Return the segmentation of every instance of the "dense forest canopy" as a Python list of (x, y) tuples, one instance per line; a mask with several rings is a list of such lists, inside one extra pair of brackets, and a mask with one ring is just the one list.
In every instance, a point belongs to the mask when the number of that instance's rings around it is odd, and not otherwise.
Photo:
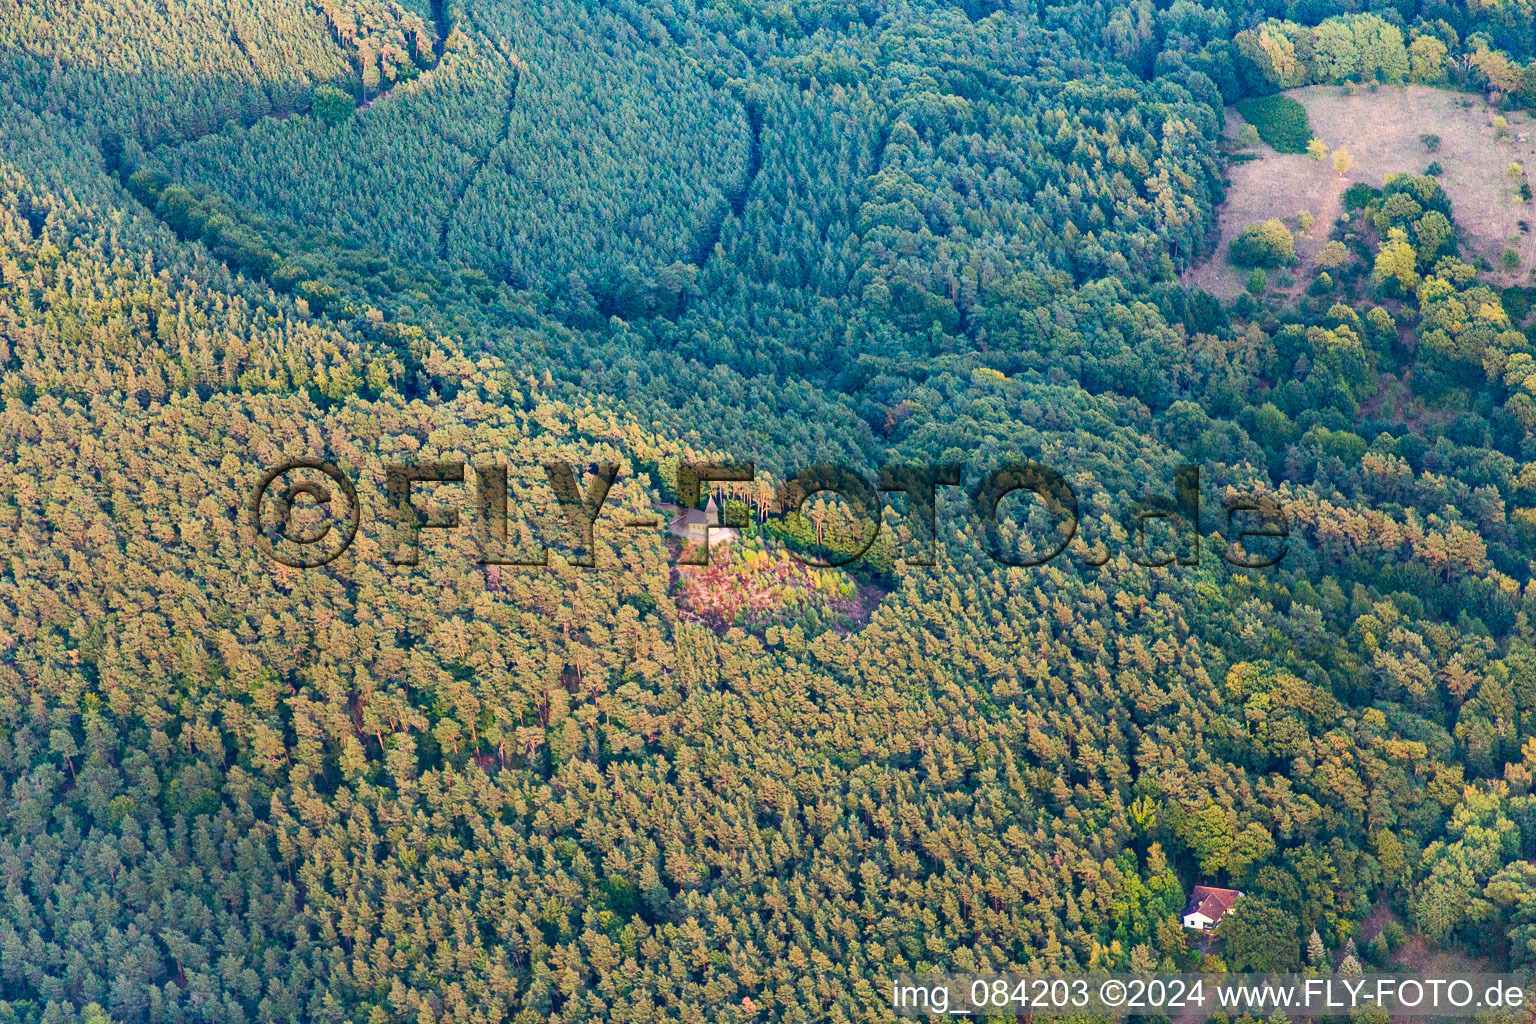
[[(1276, 969), (1388, 963), (1423, 944), (1495, 970), (1536, 961), (1536, 585), (1536, 371), (1531, 288), (1495, 286), (1459, 233), (1453, 198), (1421, 167), (1352, 187), (1317, 265), (1290, 291), (1267, 288), (1292, 259), (1273, 228), (1252, 239), (1256, 292), (1227, 304), (1180, 285), (1181, 273), (1215, 253), (1227, 105), (1307, 83), (1427, 83), (1526, 105), (1536, 29), (1522, 4), (854, 1), (189, 0), (176, 10), (134, 0), (0, 0), (0, 1022), (890, 1020), (883, 982), (899, 971)], [(722, 489), (742, 536), (722, 566), (681, 570), (668, 535), (620, 525), (673, 499), (680, 461), (754, 462), (768, 489), (799, 467), (965, 464), (967, 485), (993, 466), (1033, 459), (1062, 471), (1080, 500), (1079, 539), (1047, 568), (1000, 565), (963, 488), (939, 488), (937, 566), (916, 566), (911, 504), (887, 503), (885, 540), (848, 571), (801, 567), (828, 519), (761, 513)], [(335, 461), (380, 508), (392, 461), (502, 465), (533, 525), (511, 541), (555, 544), (561, 518), (540, 466), (620, 467), (592, 552), (602, 570), (484, 566), (471, 531), (431, 531), (417, 565), (392, 565), (376, 521), (324, 569), (288, 569), (260, 557), (243, 520), (248, 491), (265, 469), (297, 456)], [(1188, 463), (1202, 467), (1199, 564), (1135, 565), (1136, 509)], [(1223, 502), (1236, 493), (1272, 497), (1292, 524), (1288, 555), (1272, 570), (1234, 569)], [(1229, 885), (1248, 894), (1203, 948), (1178, 923), (1193, 884)], [(1044, 509), (1010, 498), (1000, 537), (1023, 549), (1041, 539)]]

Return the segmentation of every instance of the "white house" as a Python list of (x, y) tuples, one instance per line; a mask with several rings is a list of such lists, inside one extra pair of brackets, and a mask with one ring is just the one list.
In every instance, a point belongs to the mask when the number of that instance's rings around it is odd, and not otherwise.
[(1183, 927), (1206, 932), (1214, 928), (1242, 895), (1240, 891), (1200, 885), (1196, 885), (1190, 895), (1183, 914)]

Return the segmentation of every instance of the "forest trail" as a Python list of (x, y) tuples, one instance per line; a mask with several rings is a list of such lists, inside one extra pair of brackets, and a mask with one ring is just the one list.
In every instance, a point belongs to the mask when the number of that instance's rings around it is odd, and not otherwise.
[[(521, 59), (494, 36), (488, 33), (486, 37), (492, 47), (513, 66), (502, 128), (497, 138), (478, 159), (474, 168), (458, 187), (446, 214), (439, 234), (438, 255), (445, 260), (449, 257), (449, 237), (459, 211), (471, 187), (511, 135), (513, 118), (524, 69)], [(420, 81), (438, 69), (445, 57), (449, 36), (459, 27), (450, 21), (445, 0), (433, 0), (431, 5), (436, 37), (431, 65), (408, 81)], [(285, 107), (242, 121), (242, 127), (249, 131), (265, 121), (280, 121), (303, 111)], [(128, 182), (119, 149), (105, 150), (103, 154), (108, 171), (126, 186)], [(222, 127), (197, 131), (170, 142), (174, 146), (188, 146), (219, 131)], [(357, 104), (357, 111), (365, 111), (376, 103), (389, 98), (404, 81), (398, 81), (372, 98)], [(754, 130), (752, 167), (748, 179), (748, 188), (759, 161), (756, 134)], [(243, 40), (239, 40), (241, 51), (255, 64)]]
[(230, 39), (246, 60), (257, 77), (258, 83), (260, 80), (260, 70), (242, 33), (237, 25), (232, 25), (230, 31)]
[[(741, 184), (726, 194), (731, 214), (738, 218), (743, 217), (746, 203), (762, 166), (762, 140), (763, 118), (758, 102), (742, 99), (742, 104), (748, 116), (749, 133), (748, 142), (748, 164)], [(716, 218), (713, 225), (697, 247), (693, 264), (701, 268), (707, 263), (719, 242), (724, 228), (725, 218), (723, 214)]]
[[(431, 5), (435, 38), (432, 48), (433, 61), (417, 75), (407, 80), (398, 80), (375, 96), (357, 104), (357, 111), (365, 111), (376, 103), (391, 97), (399, 87), (405, 84), (424, 80), (440, 67), (446, 54), (448, 38), (458, 26), (451, 22), (445, 0), (432, 0)], [(521, 74), (521, 64), (514, 55), (509, 55), (515, 66), (506, 124), (500, 141), (493, 145), (469, 179), (473, 181), (491, 155), (506, 137), (510, 129), (511, 112)], [(127, 187), (127, 175), (121, 161), (121, 142), (116, 146), (104, 143), (103, 156), (107, 171)], [(250, 130), (265, 121), (281, 121), (304, 111), (291, 107), (271, 110), (265, 114), (241, 120), (242, 129)], [(224, 129), (221, 125), (190, 133), (165, 144), (177, 147), (189, 146)], [(232, 29), (231, 37), (255, 70), (256, 63), (244, 39), (236, 29)], [(326, 24), (337, 44), (346, 49), (346, 41), (335, 33), (335, 27), (326, 16)], [(447, 232), (454, 215), (451, 211), (442, 232), (442, 247), (446, 250)], [(468, 186), (461, 188), (453, 208), (455, 212)], [(326, 12), (317, 5), (313, 6), (324, 16)], [(150, 212), (157, 215), (151, 207)]]
[[(410, 79), (398, 80), (370, 99), (357, 103), (357, 110), (366, 110), (374, 104), (392, 96), (399, 87), (408, 83), (426, 80), (441, 64), (444, 57), (447, 39), (456, 26), (450, 23), (443, 0), (432, 0), (432, 10), (436, 39), (433, 45), (433, 61)], [(250, 130), (265, 121), (282, 121), (296, 114), (306, 114), (308, 110), (295, 106), (270, 109), (268, 113), (239, 119), (242, 129)], [(188, 146), (224, 130), (224, 125), (207, 127), (172, 139), (140, 140), (148, 149), (150, 142), (176, 147)], [(255, 71), (258, 67), (247, 42), (236, 28), (232, 28), (230, 38)], [(349, 45), (340, 37), (335, 35), (335, 28), (326, 18), (327, 27), (338, 46), (346, 49)], [(120, 168), (109, 159), (108, 171), (120, 176)], [(316, 9), (324, 16), (324, 11), (316, 5)]]
[(270, 87), (262, 78), (260, 68), (256, 61), (244, 36), (237, 25), (231, 25), (230, 34), (230, 40), (246, 60), (256, 81), (267, 95), (270, 104), (272, 98), (272, 92)]
[[(762, 165), (762, 139), (763, 117), (760, 103), (745, 96), (738, 90), (732, 90), (748, 117), (748, 164), (741, 184), (726, 194), (731, 213), (739, 219), (743, 216), (746, 203)], [(692, 263), (702, 269), (719, 243), (725, 223), (725, 214), (715, 217), (711, 227), (703, 233), (696, 247)], [(614, 13), (625, 21), (639, 38), (659, 43), (648, 27), (622, 5), (614, 8)], [(657, 17), (654, 21), (666, 34), (675, 47), (687, 54), (688, 40), (676, 25), (667, 20)], [(696, 73), (703, 74), (696, 60), (690, 54), (688, 58)]]
[(512, 123), (523, 72), (523, 65), (515, 53), (504, 51), (497, 45), (498, 51), (512, 63), (513, 70), (506, 107), (503, 128), (500, 135), (486, 150), (458, 188), (442, 223), (438, 249), (439, 259), (447, 260), (449, 256), (449, 237), (461, 207), (469, 191), (493, 158), (496, 152), (507, 142), (512, 130)]
[(748, 197), (762, 166), (762, 141), (763, 117), (760, 104), (747, 100), (744, 104), (748, 117), (749, 127), (749, 143), (748, 164), (744, 182), (738, 192), (730, 198), (733, 212), (738, 218), (743, 215)]

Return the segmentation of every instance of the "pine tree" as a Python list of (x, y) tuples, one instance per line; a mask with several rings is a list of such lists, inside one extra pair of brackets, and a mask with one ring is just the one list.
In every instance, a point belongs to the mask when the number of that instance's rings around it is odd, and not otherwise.
[(1308, 966), (1315, 970), (1326, 971), (1329, 966), (1327, 950), (1316, 928), (1311, 931), (1308, 939), (1306, 957)]

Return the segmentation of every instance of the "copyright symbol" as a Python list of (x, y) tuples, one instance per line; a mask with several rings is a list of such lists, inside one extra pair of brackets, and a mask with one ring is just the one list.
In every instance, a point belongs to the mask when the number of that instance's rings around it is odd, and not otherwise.
[[(360, 507), (356, 490), (350, 478), (336, 464), (308, 457), (293, 459), (266, 472), (254, 488), (247, 507), (250, 526), (254, 532), (258, 548), (275, 561), (288, 567), (306, 569), (324, 566), (337, 558), (351, 546), (360, 525)], [(344, 515), (336, 513), (332, 484), (339, 488), (345, 504)]]
[(1111, 979), (1106, 981), (1101, 985), (1100, 998), (1104, 1005), (1113, 1007), (1122, 1005), (1127, 997), (1127, 989), (1123, 982)]

